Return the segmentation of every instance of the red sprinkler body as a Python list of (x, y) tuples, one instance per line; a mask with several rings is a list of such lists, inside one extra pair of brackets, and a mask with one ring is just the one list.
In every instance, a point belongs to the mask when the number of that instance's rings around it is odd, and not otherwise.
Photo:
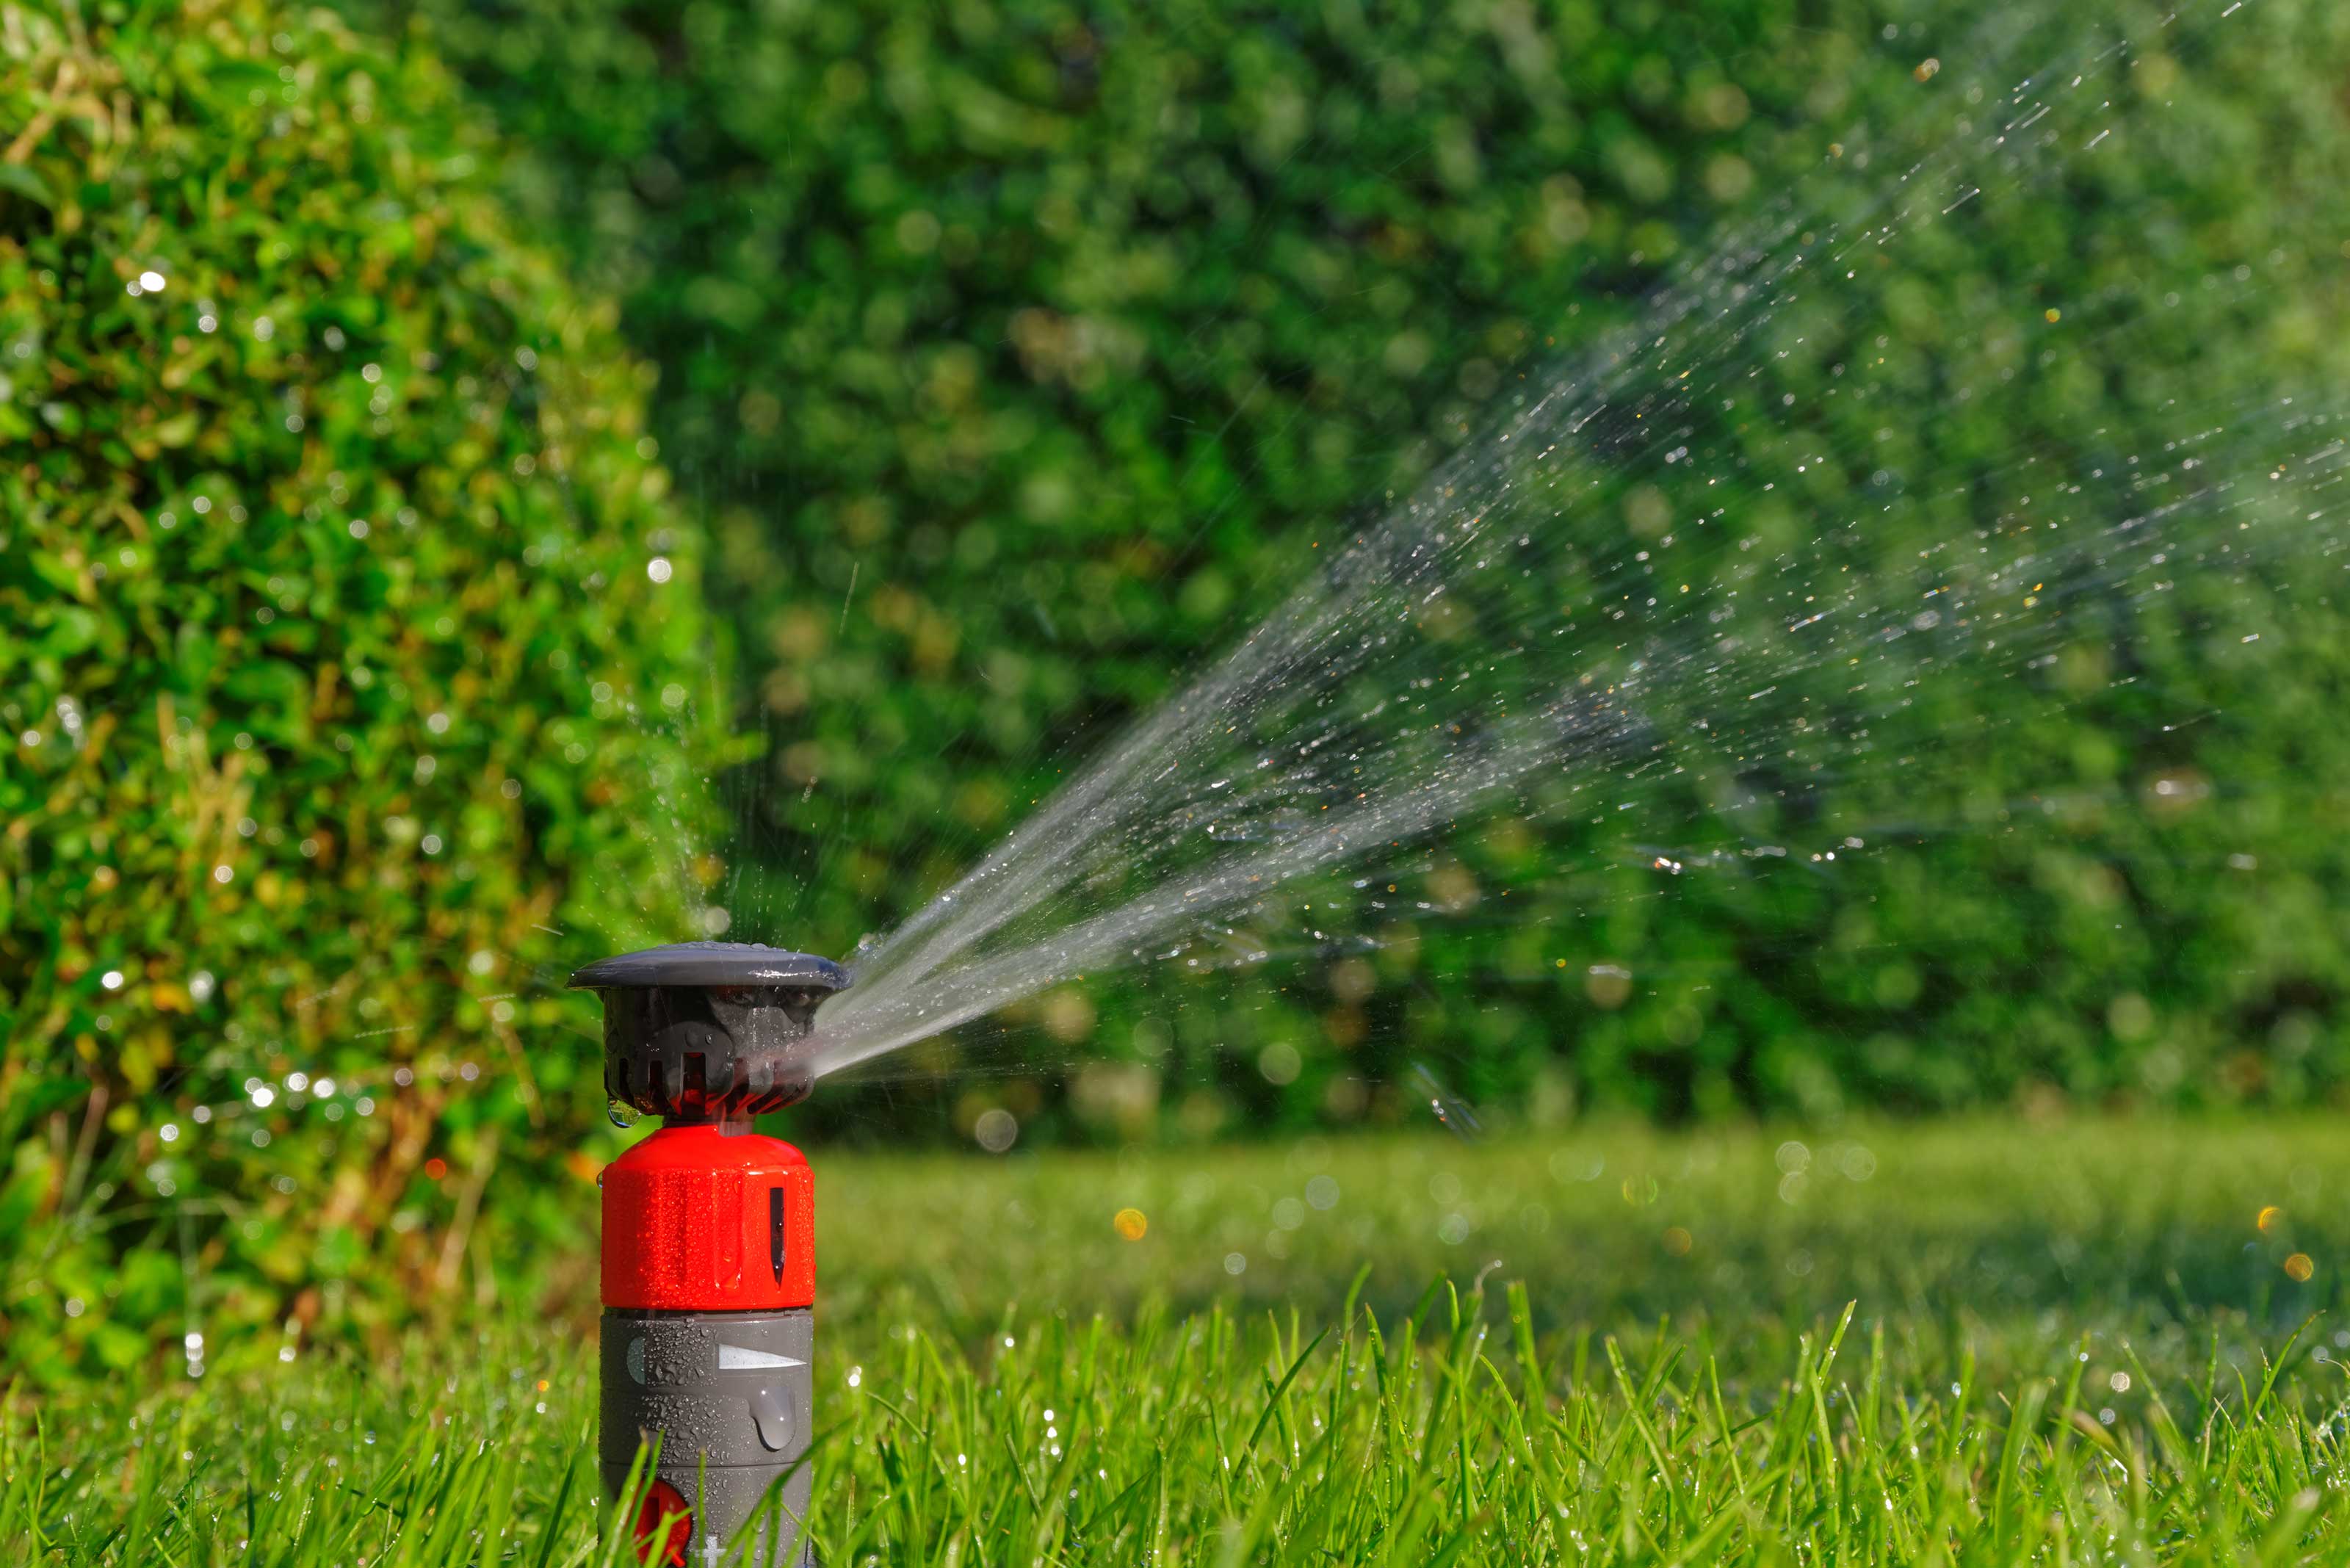
[(600, 1469), (607, 1496), (619, 1499), (640, 1442), (660, 1436), (659, 1466), (636, 1522), (641, 1551), (650, 1552), (665, 1516), (677, 1516), (657, 1561), (679, 1568), (708, 1568), (739, 1560), (764, 1568), (813, 1564), (802, 1527), (813, 1478), (804, 1463), (812, 1417), (814, 1269), (812, 1173), (796, 1147), (753, 1131), (751, 1117), (804, 1098), (812, 1082), (797, 1054), (819, 1002), (849, 981), (832, 961), (751, 944), (692, 942), (619, 956), (580, 970), (570, 985), (599, 991), (605, 1004), (605, 1083), (610, 1098), (667, 1123), (608, 1167), (602, 1177)]

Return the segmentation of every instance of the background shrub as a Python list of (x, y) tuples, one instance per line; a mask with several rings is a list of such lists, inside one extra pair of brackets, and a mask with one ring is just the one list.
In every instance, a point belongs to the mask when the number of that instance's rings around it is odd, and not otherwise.
[[(1296, 581), (1312, 533), (1375, 511), (1490, 422), (1519, 382), (1632, 316), (1644, 294), (1849, 140), (1893, 167), (1960, 140), (1959, 95), (1985, 58), (2017, 79), (2090, 57), (2115, 36), (2170, 40), (2114, 72), (2122, 135), (1960, 212), (1823, 306), (1790, 310), (1751, 345), (1755, 395), (1700, 435), (1761, 473), (1833, 451), (1761, 524), (1792, 536), (1841, 521), (1879, 463), (1960, 495), (1878, 524), (1880, 563), (2027, 499), (2032, 464), (2158, 452), (2203, 414), (2339, 383), (2343, 306), (2325, 205), (2345, 169), (2339, 11), (2295, 4), (2160, 26), (2153, 10), (1820, 5), (1290, 7), (1003, 0), (950, 6), (420, 0), (366, 10), (450, 55), (515, 144), (513, 196), (625, 305), (626, 330), (665, 368), (652, 416), (725, 561), (716, 601), (743, 629), (746, 706), (775, 743), (734, 777), (736, 919), (790, 943), (836, 949), (900, 917), (1006, 827), (1071, 764)], [(1854, 1098), (1917, 1108), (2043, 1091), (2190, 1102), (2319, 1096), (2344, 1082), (2337, 857), (2296, 823), (2341, 810), (2323, 708), (2343, 650), (2330, 627), (2301, 628), (2293, 669), (2218, 673), (2200, 637), (2107, 617), (2065, 649), (2065, 677), (1979, 674), (1930, 720), (1942, 739), (1989, 727), (1962, 766), (1804, 791), (1804, 820), (1914, 829), (1905, 854), (1820, 880), (1647, 882), (1613, 871), (1530, 880), (1592, 846), (1503, 829), (1450, 850), (1484, 885), (1516, 877), (1514, 918), (1394, 929), (1382, 953), (1178, 989), (1147, 973), (1027, 1009), (1024, 1044), (1146, 1058), (1153, 1085), (1102, 1075), (1071, 1104), (1045, 1078), (945, 1082), (962, 1120), (999, 1098), (1029, 1117), (1091, 1109), (1106, 1134), (1188, 1105), (1184, 1126), (1316, 1124), (1410, 1105), (1386, 1090), (1421, 1060), (1501, 1108), (1596, 1100), (1679, 1116), (1752, 1105), (1824, 1114)], [(1844, 358), (1890, 353), (1890, 407), (1825, 402)], [(850, 1127), (900, 1127), (929, 1114), (906, 1086), (818, 1108)], [(2183, 814), (2147, 809), (2157, 778), (2227, 781)], [(1258, 1071), (1265, 1047), (1295, 1042), (1308, 1066), (1284, 1088)], [(988, 1044), (970, 1030), (915, 1060), (968, 1066)], [(2144, 660), (2136, 694), (2097, 695), (2095, 672)], [(1577, 536), (1620, 537), (1621, 516), (1593, 516)], [(2167, 724), (2186, 711), (2225, 716), (2191, 734)], [(1646, 506), (1683, 501), (1661, 473)]]
[(448, 80), (427, 60), (371, 47), (329, 19), (255, 0), (177, 6), (11, 9), (0, 37), (0, 121), (15, 128), (0, 176), (0, 1272), (8, 1359), (42, 1377), (137, 1361), (155, 1336), (397, 1315), (428, 1284), (495, 1290), (496, 1227), (475, 1220), (494, 1170), (503, 1222), (575, 1241), (588, 1206), (557, 1189), (594, 1109), (597, 1054), (539, 982), (561, 978), (559, 931), (586, 928), (589, 948), (679, 931), (695, 902), (676, 845), (694, 831), (700, 699), (712, 679), (693, 532), (678, 526), (640, 411), (648, 376), (546, 256), (515, 242)]
[[(1378, 510), (1498, 418), (1524, 383), (1636, 317), (1649, 292), (1848, 138), (1889, 158), (1948, 135), (1966, 50), (2073, 59), (2083, 35), (2007, 46), (1992, 26), (1854, 5), (1399, 9), (1001, 5), (350, 5), (368, 35), (253, 0), (9, 12), (0, 187), (0, 714), (12, 736), (0, 780), (0, 1137), (9, 1355), (46, 1375), (134, 1362), (158, 1335), (371, 1322), (434, 1287), (510, 1292), (509, 1238), (561, 1264), (594, 1169), (592, 1004), (552, 990), (580, 959), (716, 925), (836, 952), (905, 914), (1297, 578), (1315, 533)], [(795, 1126), (865, 1136), (961, 1125), (1002, 1104), (1036, 1137), (1197, 1136), (1405, 1115), (1445, 1081), (1499, 1118), (1599, 1103), (1677, 1116), (2068, 1094), (2178, 1104), (2324, 1098), (2345, 1083), (2340, 627), (2233, 576), (2193, 578), (2174, 609), (2095, 604), (2042, 667), (1959, 680), (1901, 722), (1957, 764), (1775, 786), (1752, 833), (1900, 830), (1904, 849), (1815, 877), (1657, 878), (1596, 836), (1492, 817), (1405, 870), (1466, 917), (1388, 919), (1376, 949), (1184, 984), (1150, 973), (1061, 990), (1015, 1012), (1010, 1072), (982, 1029), (909, 1054), (920, 1083), (830, 1092)], [(1787, 482), (1751, 522), (1762, 537), (1815, 538), (1886, 471), (1920, 476), (1854, 564), (1883, 572), (1918, 542), (2016, 514), (2037, 472), (2163, 451), (2197, 420), (2238, 421), (2281, 388), (2338, 386), (2350, 347), (2329, 206), (2349, 165), (2337, 77), (2350, 16), (2281, 3), (2194, 24), (2121, 78), (2127, 135), (1987, 193), (1834, 300), (1783, 312), (1733, 352), (1746, 391), (1686, 419), (1708, 459)], [(1627, 466), (1575, 529), (1612, 548), (1691, 500), (1676, 478)], [(1878, 353), (1882, 407), (1833, 401), (1839, 365)], [(2222, 615), (2264, 617), (2290, 659), (2236, 655)], [(442, 52), (495, 118), (499, 140), (469, 130)]]

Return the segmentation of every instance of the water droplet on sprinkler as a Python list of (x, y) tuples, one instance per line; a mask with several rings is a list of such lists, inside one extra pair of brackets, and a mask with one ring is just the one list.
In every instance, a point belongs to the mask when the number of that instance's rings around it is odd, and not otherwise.
[(608, 1117), (614, 1127), (624, 1130), (632, 1127), (640, 1119), (641, 1113), (625, 1101), (616, 1097), (608, 1101)]

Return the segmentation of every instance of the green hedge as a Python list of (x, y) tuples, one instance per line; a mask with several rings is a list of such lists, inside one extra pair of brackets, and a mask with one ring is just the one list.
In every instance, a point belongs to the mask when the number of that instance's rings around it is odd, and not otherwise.
[[(157, 1335), (374, 1320), (433, 1285), (505, 1290), (509, 1238), (577, 1239), (592, 1166), (592, 1012), (550, 990), (579, 958), (689, 930), (703, 888), (747, 930), (833, 951), (900, 917), (1296, 579), (1316, 533), (1376, 510), (1496, 418), (1527, 376), (1636, 315), (1641, 295), (1857, 127), (1893, 158), (1978, 36), (1854, 5), (1396, 9), (1004, 5), (625, 7), (577, 0), (365, 10), (395, 46), (261, 0), (12, 12), (0, 185), (0, 1141), (8, 1356), (42, 1375), (134, 1362)], [(1902, 722), (1938, 765), (1794, 792), (1754, 832), (1912, 825), (1902, 849), (1821, 876), (1674, 878), (1595, 862), (1595, 840), (1502, 822), (1447, 846), (1424, 890), (1439, 904), (1511, 886), (1510, 918), (1386, 919), (1378, 951), (1181, 984), (1159, 974), (1057, 992), (1018, 1012), (1010, 1058), (980, 1029), (913, 1054), (916, 1067), (1018, 1064), (923, 1089), (823, 1096), (815, 1122), (866, 1134), (1011, 1107), (1036, 1137), (1332, 1124), (1411, 1112), (1421, 1059), (1492, 1115), (1555, 1116), (1590, 1101), (1677, 1116), (2064, 1094), (2177, 1103), (2324, 1098), (2350, 1079), (2340, 921), (2349, 739), (2332, 719), (2350, 661), (2336, 618), (2201, 574), (2174, 610), (2084, 617), (2044, 672), (1954, 681)], [(2350, 164), (2336, 73), (2350, 16), (2280, 3), (2185, 30), (2181, 58), (2122, 79), (2125, 133), (2106, 154), (1998, 186), (1826, 307), (1786, 311), (1742, 350), (1758, 374), (1694, 439), (1787, 484), (1752, 520), (1767, 537), (1814, 538), (1885, 465), (1926, 477), (1867, 562), (2010, 512), (2046, 462), (2158, 450), (2192, 417), (2350, 371), (2327, 207)], [(1686, 500), (1671, 477), (1627, 469), (1583, 531), (1617, 541)], [(2197, 618), (2246, 610), (2281, 626), (2292, 658), (2253, 663)], [(1828, 403), (1825, 389), (1855, 352), (1881, 353), (1880, 408)], [(728, 757), (702, 714), (750, 712), (722, 783), (733, 843), (701, 782)], [(452, 56), (505, 136), (476, 135), (435, 52)], [(2167, 281), (2209, 278), (2176, 316), (2156, 308)], [(1066, 1082), (1029, 1064), (1059, 1050), (1086, 1062)]]
[[(656, 423), (698, 504), (712, 518), (750, 700), (775, 743), (738, 780), (744, 921), (790, 942), (836, 950), (887, 926), (1014, 821), (1122, 719), (1228, 642), (1303, 569), (1303, 541), (1373, 510), (1482, 429), (1527, 374), (1631, 317), (1642, 294), (1826, 157), (1831, 140), (1877, 145), (1880, 170), (1972, 134), (1959, 93), (2090, 57), (2116, 36), (2142, 43), (2113, 71), (2121, 135), (2032, 182), (2003, 182), (1846, 295), (1790, 313), (1743, 351), (1761, 376), (1744, 432), (1712, 431), (1766, 468), (1822, 441), (1837, 455), (1763, 510), (1786, 537), (1835, 524), (1883, 462), (1971, 498), (1972, 516), (2013, 505), (2023, 456), (2092, 464), (2237, 400), (2340, 384), (2345, 317), (2324, 215), (2346, 161), (2339, 9), (1998, 7), (1931, 15), (1868, 4), (1284, 6), (980, 0), (946, 8), (598, 0), (364, 6), (449, 55), (516, 143), (514, 197), (625, 303), (627, 330), (664, 368)], [(1981, 676), (1935, 711), (1945, 736), (1989, 728), (1936, 771), (1864, 779), (1806, 807), (1859, 826), (1908, 820), (1923, 841), (1823, 882), (1546, 876), (1572, 836), (1459, 845), (1487, 884), (1515, 875), (1524, 901), (1506, 927), (1440, 920), (1363, 963), (1186, 989), (1149, 976), (1033, 1009), (1027, 1042), (1149, 1060), (1182, 1126), (1294, 1125), (1409, 1108), (1393, 1085), (1420, 1057), (1503, 1109), (1583, 1099), (1678, 1115), (1862, 1099), (1911, 1107), (2051, 1092), (2156, 1100), (2299, 1099), (2337, 1092), (2350, 1071), (2334, 921), (2343, 867), (2302, 820), (2339, 805), (2330, 726), (2311, 727), (2341, 678), (2339, 635), (2322, 624), (2258, 675), (2214, 669), (2194, 638), (2149, 644), (2172, 712), (2227, 702), (2224, 722), (2168, 734), (2151, 700)], [(1137, 1126), (1156, 1079), (1097, 1073), (1073, 1104), (1045, 1075), (949, 1080), (965, 1122), (992, 1102)], [(1815, 421), (1832, 362), (1881, 337), (1889, 400)], [(2065, 642), (2068, 680), (2141, 651), (2125, 625)], [(2147, 808), (2168, 769), (2226, 782), (2183, 816)], [(920, 1064), (1016, 1064), (983, 1033), (916, 1054)], [(919, 1122), (895, 1100), (832, 1096), (849, 1130)], [(1257, 1069), (1270, 1044), (1302, 1046), (1306, 1070), (1278, 1090)], [(1915, 508), (1913, 544), (1970, 521), (1965, 508)], [(2002, 820), (2003, 796), (2099, 803)], [(2240, 305), (2214, 303), (2239, 265), (2258, 269)], [(2165, 315), (2163, 287), (2187, 287), (2191, 308)]]
[(693, 896), (674, 846), (695, 834), (712, 646), (700, 606), (697, 534), (681, 526), (641, 415), (649, 376), (547, 255), (516, 241), (451, 82), (426, 60), (368, 45), (328, 18), (256, 0), (13, 9), (0, 36), (0, 120), (13, 129), (0, 175), (0, 1259), (7, 1360), (43, 1377), (137, 1361), (155, 1336), (383, 1317), (432, 1282), (493, 1290), (497, 1231), (473, 1207), (495, 1169), (504, 1221), (579, 1238), (587, 1189), (559, 1163), (601, 1117), (592, 1025), (546, 990), (573, 961), (684, 923)]

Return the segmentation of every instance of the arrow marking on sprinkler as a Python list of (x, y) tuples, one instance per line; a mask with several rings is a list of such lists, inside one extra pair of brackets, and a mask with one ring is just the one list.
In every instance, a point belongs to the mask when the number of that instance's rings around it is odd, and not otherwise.
[(722, 1343), (718, 1346), (720, 1370), (744, 1370), (785, 1369), (806, 1366), (806, 1362), (789, 1356)]

